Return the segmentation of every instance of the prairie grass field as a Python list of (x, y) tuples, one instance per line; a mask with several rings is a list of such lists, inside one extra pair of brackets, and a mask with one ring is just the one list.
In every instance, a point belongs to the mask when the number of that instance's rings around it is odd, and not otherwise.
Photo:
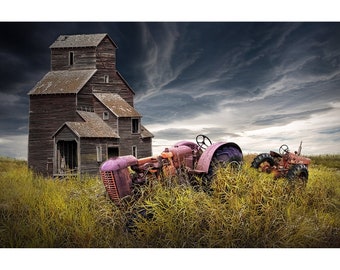
[(312, 156), (312, 163), (309, 169), (309, 178), (306, 187), (299, 185), (292, 186), (286, 179), (273, 179), (272, 175), (260, 173), (249, 166), (255, 155), (246, 155), (243, 167), (240, 171), (234, 171), (228, 168), (218, 170), (209, 192), (193, 187), (177, 178), (171, 178), (160, 181), (153, 181), (139, 189), (138, 196), (125, 199), (121, 207), (114, 205), (106, 195), (104, 187), (99, 177), (84, 176), (80, 178), (50, 179), (34, 175), (25, 162), (8, 158), (0, 158), (0, 247), (7, 248), (187, 248), (340, 248), (340, 155)]

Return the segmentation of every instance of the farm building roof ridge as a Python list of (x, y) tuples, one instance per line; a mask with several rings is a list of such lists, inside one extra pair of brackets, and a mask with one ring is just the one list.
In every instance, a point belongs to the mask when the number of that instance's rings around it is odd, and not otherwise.
[(103, 39), (107, 36), (108, 36), (113, 45), (117, 48), (117, 46), (106, 33), (103, 33), (99, 34), (92, 34), (70, 35), (60, 35), (57, 39), (50, 47), (51, 49), (60, 48), (67, 48), (86, 47), (97, 47)]

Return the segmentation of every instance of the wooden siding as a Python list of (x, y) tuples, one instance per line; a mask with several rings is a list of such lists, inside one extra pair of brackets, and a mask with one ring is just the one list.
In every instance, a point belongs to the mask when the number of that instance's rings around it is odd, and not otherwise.
[[(102, 139), (96, 138), (98, 139), (81, 138), (80, 143), (81, 143), (80, 154), (81, 159), (80, 163), (81, 163), (80, 167), (81, 173), (90, 174), (98, 174), (100, 164), (105, 161), (108, 157), (108, 152), (107, 154), (108, 146), (118, 146), (118, 144), (117, 140), (113, 139)], [(100, 162), (97, 161), (97, 146), (101, 146), (102, 152), (102, 161)]]
[[(96, 69), (96, 55), (95, 48), (58, 48), (56, 49), (51, 49), (51, 71), (60, 70), (65, 70), (76, 69), (80, 70), (85, 69)], [(69, 52), (73, 52), (74, 56), (74, 60), (73, 65), (69, 65)]]
[(94, 112), (98, 114), (97, 115), (103, 119), (103, 114), (104, 112), (108, 112), (109, 114), (109, 119), (107, 120), (102, 120), (106, 123), (118, 133), (118, 118), (101, 103), (93, 96), (92, 95), (93, 99)]
[(34, 168), (36, 172), (46, 175), (47, 161), (53, 159), (53, 141), (52, 136), (63, 123), (67, 121), (75, 121), (76, 117), (76, 97), (73, 93), (69, 95), (30, 95), (30, 102), (29, 127), (28, 152), (28, 166)]
[[(116, 49), (108, 37), (106, 37), (102, 41), (97, 48), (96, 53), (97, 58), (96, 67), (98, 70), (91, 81), (92, 86), (94, 92), (106, 92), (119, 94), (128, 103), (133, 107), (133, 98), (134, 94), (133, 92), (120, 77), (117, 73), (116, 66)], [(105, 75), (109, 75), (109, 81), (107, 84), (104, 80)]]
[[(88, 88), (79, 95), (78, 102), (78, 106), (86, 106), (89, 104), (89, 100), (88, 96), (92, 91), (117, 93), (132, 106), (134, 106), (133, 99), (134, 93), (122, 78), (118, 75), (116, 68), (116, 48), (109, 38), (110, 37), (105, 37), (101, 43), (99, 44), (97, 48), (93, 47), (77, 48), (51, 48), (51, 71), (62, 70), (76, 70), (93, 69), (97, 68), (98, 70), (90, 81), (87, 86)], [(69, 65), (69, 52), (74, 52), (74, 62), (72, 66)], [(109, 82), (105, 82), (104, 78), (105, 74), (109, 76)]]
[(91, 78), (90, 80), (82, 89), (77, 95), (77, 108), (80, 110), (87, 110), (91, 111), (92, 108), (93, 110), (93, 98), (92, 91)]
[(132, 134), (131, 129), (131, 118), (119, 118), (119, 136), (122, 138), (120, 142), (121, 144), (120, 150), (120, 155), (131, 155), (132, 153), (132, 146), (137, 146), (137, 158), (147, 157), (152, 155), (151, 138), (148, 141), (147, 139), (141, 140), (141, 134)]
[[(51, 46), (51, 71), (86, 70), (94, 70), (95, 72), (88, 80), (79, 92), (71, 94), (62, 94), (48, 93), (44, 95), (30, 95), (29, 131), (28, 152), (28, 165), (37, 173), (47, 175), (57, 172), (56, 161), (58, 157), (57, 141), (77, 141), (77, 164), (79, 173), (97, 174), (100, 162), (97, 162), (97, 145), (102, 147), (102, 161), (108, 158), (108, 147), (118, 148), (119, 155), (131, 155), (133, 146), (137, 147), (138, 158), (152, 156), (152, 138), (141, 139), (141, 134), (131, 134), (131, 117), (124, 117), (118, 118), (93, 96), (93, 93), (110, 93), (120, 95), (130, 106), (134, 107), (134, 92), (116, 69), (116, 46), (109, 37), (105, 36), (97, 45), (87, 47), (83, 46), (69, 46), (65, 48), (57, 46)], [(102, 120), (104, 111), (109, 111), (109, 119), (103, 121), (117, 132), (120, 138), (92, 137), (94, 138), (83, 137), (79, 138), (66, 126), (60, 130), (53, 140), (52, 135), (66, 122), (83, 122), (82, 118), (77, 114), (77, 110), (94, 111)], [(74, 55), (74, 63), (70, 66), (69, 57), (70, 50)], [(110, 76), (108, 83), (103, 79), (106, 75)], [(86, 37), (76, 37), (82, 40)], [(60, 90), (64, 87), (56, 87)]]
[(96, 49), (96, 66), (98, 70), (107, 70), (116, 71), (116, 49), (115, 47), (107, 36), (100, 42), (100, 43)]

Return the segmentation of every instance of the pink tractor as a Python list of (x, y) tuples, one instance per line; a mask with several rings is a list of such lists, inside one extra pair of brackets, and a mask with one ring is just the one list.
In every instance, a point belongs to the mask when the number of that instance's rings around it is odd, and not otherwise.
[(281, 145), (279, 149), (279, 153), (272, 151), (268, 153), (262, 153), (255, 157), (250, 166), (257, 169), (261, 172), (269, 173), (273, 173), (275, 178), (285, 177), (291, 182), (294, 180), (299, 179), (306, 183), (308, 179), (308, 167), (311, 161), (309, 158), (301, 156), (302, 143), (301, 141), (298, 151), (290, 152), (289, 147), (285, 144)]
[(197, 184), (194, 180), (198, 177), (202, 179), (202, 183), (207, 187), (211, 184), (212, 178), (215, 172), (216, 168), (221, 167), (231, 166), (239, 168), (242, 164), (243, 158), (242, 150), (236, 143), (230, 142), (218, 142), (212, 144), (210, 139), (204, 135), (198, 135), (196, 138), (196, 143), (188, 141), (180, 141), (173, 146), (164, 150), (160, 155), (142, 158), (138, 159), (131, 155), (111, 158), (102, 163), (100, 167), (100, 175), (107, 192), (110, 198), (116, 205), (120, 205), (122, 198), (132, 195), (135, 187), (142, 185), (154, 179), (165, 179), (172, 176), (186, 177), (192, 185)]

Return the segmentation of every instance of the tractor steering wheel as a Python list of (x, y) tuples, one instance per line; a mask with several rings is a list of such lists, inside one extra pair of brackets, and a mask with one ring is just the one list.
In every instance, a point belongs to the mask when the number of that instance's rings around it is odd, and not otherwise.
[[(206, 136), (201, 134), (196, 137), (196, 141), (200, 148), (205, 150), (205, 149), (211, 145), (212, 145), (212, 144), (211, 140)], [(208, 141), (209, 145), (205, 142)]]
[(284, 144), (280, 146), (279, 151), (280, 154), (283, 155), (287, 153), (289, 153), (289, 147), (285, 144)]

